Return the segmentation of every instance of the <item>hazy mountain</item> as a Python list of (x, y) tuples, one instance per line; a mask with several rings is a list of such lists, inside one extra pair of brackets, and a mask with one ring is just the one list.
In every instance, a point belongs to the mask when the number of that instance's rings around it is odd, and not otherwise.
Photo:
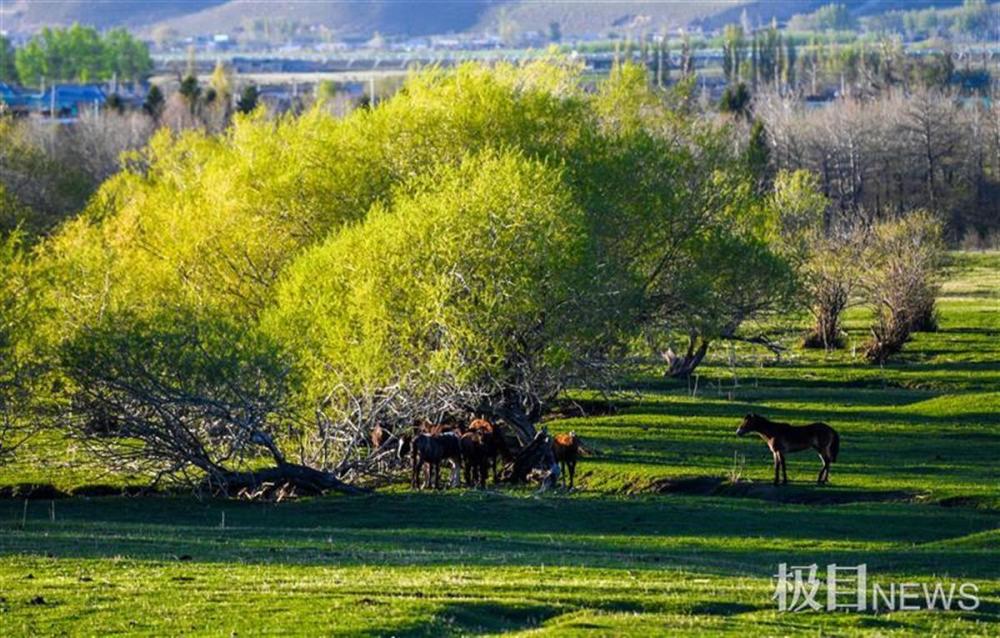
[[(744, 12), (752, 23), (767, 23), (774, 17), (782, 21), (794, 14), (811, 11), (831, 0), (707, 0), (699, 3), (686, 0), (612, 0), (605, 2), (562, 0), (362, 0), (170, 0), (4, 0), (2, 7), (3, 29), (24, 34), (47, 25), (67, 25), (77, 21), (102, 28), (121, 25), (149, 34), (156, 27), (168, 27), (182, 34), (236, 33), (257, 19), (325, 26), (340, 35), (367, 36), (377, 31), (384, 35), (419, 35), (495, 31), (501, 22), (513, 26), (517, 32), (546, 32), (551, 22), (558, 22), (564, 35), (604, 33), (636, 27), (648, 32), (699, 24), (709, 29), (740, 20)], [(843, 0), (855, 14), (871, 14), (893, 9), (954, 5), (961, 0)]]

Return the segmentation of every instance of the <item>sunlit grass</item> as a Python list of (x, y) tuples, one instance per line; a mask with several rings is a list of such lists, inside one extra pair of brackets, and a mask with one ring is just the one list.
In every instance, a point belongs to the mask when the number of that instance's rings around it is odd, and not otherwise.
[[(699, 374), (697, 394), (687, 383), (662, 379), (653, 370), (634, 381), (642, 396), (614, 414), (546, 423), (551, 431), (576, 430), (593, 453), (578, 466), (579, 492), (537, 494), (531, 489), (414, 495), (400, 485), (368, 498), (325, 497), (275, 505), (165, 497), (0, 501), (0, 635), (149, 633), (153, 634), (462, 635), (488, 633), (647, 635), (992, 635), (1000, 618), (1000, 581), (995, 564), (1000, 545), (1000, 432), (1000, 254), (957, 254), (942, 290), (940, 332), (916, 335), (899, 360), (882, 368), (867, 365), (850, 348), (830, 354), (794, 349), (777, 361), (767, 352), (744, 346), (732, 352), (719, 348)], [(972, 581), (979, 585), (982, 604), (975, 612), (902, 612), (882, 614), (779, 614), (772, 599), (772, 576), (778, 563), (863, 564), (882, 582)], [(740, 417), (750, 410), (793, 423), (826, 420), (842, 434), (842, 448), (828, 487), (812, 484), (821, 464), (811, 452), (789, 456), (790, 487), (771, 489), (770, 455), (760, 441), (733, 436)], [(103, 476), (82, 451), (50, 436), (36, 439), (19, 463), (0, 469), (0, 485), (49, 481), (64, 489), (87, 484), (136, 482), (140, 477)], [(713, 480), (705, 493), (653, 493), (650, 488), (683, 477)], [(858, 307), (848, 317), (852, 344), (865, 340), (867, 313)], [(746, 489), (735, 492), (723, 482), (736, 473)]]

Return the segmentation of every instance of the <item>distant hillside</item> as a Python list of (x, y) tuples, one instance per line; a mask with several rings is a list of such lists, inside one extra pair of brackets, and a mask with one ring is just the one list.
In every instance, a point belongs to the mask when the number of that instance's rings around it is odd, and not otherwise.
[(253, 0), (230, 0), (224, 3), (168, 20), (163, 23), (183, 34), (201, 34), (215, 32), (233, 32), (255, 19), (269, 19), (323, 25), (341, 35), (366, 36), (377, 32), (387, 35), (424, 35), (452, 33), (465, 31), (475, 26), (484, 13), (507, 0), (349, 0), (334, 2), (285, 2), (265, 3)]
[[(740, 20), (744, 10), (750, 22), (764, 24), (775, 18), (782, 21), (795, 14), (813, 11), (831, 0), (707, 0), (699, 2), (684, 0), (610, 0), (605, 2), (565, 0), (341, 0), (325, 2), (313, 0), (81, 0), (48, 1), (32, 0), (6, 0), (3, 4), (3, 29), (26, 34), (46, 25), (67, 25), (77, 21), (103, 28), (121, 25), (149, 34), (156, 26), (170, 27), (182, 35), (238, 32), (256, 18), (324, 26), (341, 36), (368, 36), (377, 31), (384, 35), (420, 35), (496, 31), (501, 21), (513, 26), (514, 32), (546, 32), (551, 22), (558, 22), (564, 35), (599, 34), (636, 28), (647, 32), (691, 26), (711, 29)], [(955, 5), (961, 0), (843, 0), (857, 16), (893, 10)]]
[(75, 22), (91, 25), (100, 28), (123, 26), (133, 29), (141, 29), (161, 21), (203, 10), (209, 7), (226, 4), (231, 0), (69, 0), (49, 1), (27, 0), (4, 0), (0, 9), (0, 28), (6, 31), (21, 33), (31, 33), (45, 26), (67, 26)]

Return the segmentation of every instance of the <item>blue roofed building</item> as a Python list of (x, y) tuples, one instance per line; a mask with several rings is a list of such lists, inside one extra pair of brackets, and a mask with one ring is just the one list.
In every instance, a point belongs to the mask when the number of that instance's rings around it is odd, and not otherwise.
[(57, 84), (49, 87), (40, 94), (32, 96), (31, 110), (52, 116), (64, 118), (73, 118), (77, 117), (86, 110), (98, 110), (104, 107), (107, 101), (107, 95), (101, 86), (93, 84), (80, 85), (76, 84)]
[(5, 109), (15, 113), (27, 113), (30, 108), (30, 103), (33, 96), (14, 86), (0, 82), (0, 101)]

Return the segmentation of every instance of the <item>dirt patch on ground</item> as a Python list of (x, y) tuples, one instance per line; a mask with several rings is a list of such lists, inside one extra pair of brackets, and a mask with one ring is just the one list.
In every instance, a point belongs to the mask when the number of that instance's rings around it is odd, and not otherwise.
[(906, 502), (915, 500), (920, 494), (904, 490), (861, 490), (841, 489), (831, 486), (820, 486), (813, 484), (794, 484), (775, 486), (769, 483), (757, 483), (745, 482), (733, 483), (721, 477), (700, 476), (680, 478), (664, 478), (653, 480), (646, 488), (635, 492), (644, 492), (706, 496), (718, 496), (752, 498), (776, 502), (812, 505), (830, 505), (863, 502)]

